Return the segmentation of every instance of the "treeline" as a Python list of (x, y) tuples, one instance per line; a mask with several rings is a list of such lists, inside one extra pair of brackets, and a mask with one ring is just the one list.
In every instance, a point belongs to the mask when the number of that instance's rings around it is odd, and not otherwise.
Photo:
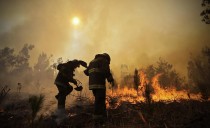
[(191, 55), (191, 57), (188, 63), (188, 74), (189, 80), (188, 84), (193, 87), (194, 91), (196, 90), (200, 90), (198, 91), (201, 92), (203, 100), (204, 99), (208, 99), (210, 96), (210, 48), (208, 47), (204, 47), (201, 51), (201, 53), (200, 54), (195, 56)]
[[(131, 80), (130, 84), (134, 85), (130, 87), (135, 87), (133, 88), (138, 89), (138, 86), (143, 84), (145, 84), (141, 82), (145, 81), (144, 82), (148, 83), (152, 83), (152, 79), (156, 76), (159, 75), (158, 80), (159, 83), (162, 88), (168, 88), (173, 87), (177, 89), (178, 90), (183, 89), (183, 87), (185, 87), (186, 82), (185, 77), (180, 75), (173, 67), (174, 66), (165, 60), (161, 58), (159, 58), (159, 60), (154, 64), (149, 65), (144, 68), (136, 68), (134, 71), (133, 75), (128, 74), (130, 75), (125, 76), (123, 80), (125, 86), (128, 82), (129, 77)], [(142, 79), (143, 79), (145, 80), (142, 81)], [(143, 73), (143, 75), (140, 74)]]
[[(6, 85), (12, 86), (16, 86), (18, 84), (16, 83), (21, 83), (27, 86), (28, 85), (35, 85), (39, 86), (41, 84), (51, 84), (53, 81), (54, 73), (55, 71), (52, 64), (50, 63), (52, 56), (49, 56), (45, 53), (41, 53), (38, 57), (36, 62), (34, 66), (31, 67), (29, 64), (30, 59), (30, 53), (32, 49), (33, 51), (34, 45), (25, 44), (19, 52), (16, 52), (15, 49), (7, 47), (0, 49), (0, 76), (0, 82), (1, 86)], [(51, 83), (48, 82), (52, 81), (51, 82)]]

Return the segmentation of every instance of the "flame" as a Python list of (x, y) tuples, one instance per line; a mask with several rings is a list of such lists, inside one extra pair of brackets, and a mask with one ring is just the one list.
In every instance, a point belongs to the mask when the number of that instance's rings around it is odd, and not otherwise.
[[(161, 101), (169, 102), (176, 101), (193, 99), (194, 100), (200, 100), (201, 98), (201, 94), (190, 94), (187, 90), (183, 90), (177, 91), (173, 86), (169, 86), (173, 88), (161, 88), (160, 84), (159, 83), (159, 77), (163, 74), (158, 74), (153, 77), (151, 81), (148, 80), (146, 74), (142, 71), (139, 72), (140, 79), (140, 83), (137, 90), (136, 90), (132, 88), (127, 88), (125, 85), (124, 88), (118, 88), (113, 91), (108, 90), (107, 95), (108, 95), (107, 102), (107, 108), (116, 108), (120, 106), (122, 102), (128, 102), (134, 104), (141, 102), (145, 102), (145, 98), (144, 98), (146, 86), (149, 84), (150, 84), (153, 89), (153, 92), (151, 92), (152, 101), (156, 102)], [(119, 84), (118, 87), (120, 87)]]
[(201, 96), (200, 94), (188, 94), (190, 93), (186, 90), (182, 90), (178, 91), (172, 86), (171, 87), (173, 88), (163, 88), (165, 89), (161, 88), (161, 87), (158, 80), (159, 78), (162, 74), (157, 74), (157, 75), (153, 77), (152, 82), (152, 86), (154, 90), (154, 93), (152, 95), (152, 99), (155, 101), (161, 101), (159, 100), (168, 101), (172, 101), (176, 100), (178, 101), (182, 99), (190, 99), (199, 100)]
[[(137, 104), (135, 103), (144, 101), (144, 98), (140, 96), (138, 96), (138, 94), (136, 90), (132, 88), (130, 89), (126, 87), (121, 89), (119, 88), (115, 90), (113, 91), (115, 92), (108, 91), (107, 94), (108, 95), (107, 100), (109, 100), (105, 103), (107, 103), (106, 106), (108, 108), (112, 108), (112, 109), (116, 108), (120, 106), (122, 102), (130, 102), (128, 103)], [(115, 101), (110, 101), (110, 100), (114, 100)]]

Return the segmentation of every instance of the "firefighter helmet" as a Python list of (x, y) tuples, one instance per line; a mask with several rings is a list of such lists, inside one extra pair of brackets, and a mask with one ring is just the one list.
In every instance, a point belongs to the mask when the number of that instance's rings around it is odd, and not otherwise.
[(111, 59), (110, 57), (109, 54), (105, 53), (102, 54), (110, 63)]

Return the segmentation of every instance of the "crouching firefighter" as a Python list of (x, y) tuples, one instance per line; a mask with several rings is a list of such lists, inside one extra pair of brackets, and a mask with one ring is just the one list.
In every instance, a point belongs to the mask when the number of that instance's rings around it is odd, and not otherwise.
[(78, 68), (81, 64), (83, 67), (87, 67), (87, 63), (81, 60), (71, 60), (73, 61), (69, 61), (66, 63), (60, 64), (57, 66), (57, 70), (59, 70), (59, 71), (54, 83), (57, 87), (58, 91), (58, 94), (55, 96), (58, 101), (58, 110), (65, 111), (65, 106), (66, 96), (72, 92), (73, 88), (69, 83), (70, 82), (76, 85), (77, 87), (77, 81), (73, 78), (75, 74), (74, 73), (75, 69)]
[(106, 101), (106, 88), (105, 83), (107, 78), (108, 82), (112, 84), (114, 81), (112, 74), (111, 74), (109, 65), (111, 60), (109, 55), (106, 53), (102, 53), (104, 54), (97, 54), (94, 59), (90, 62), (88, 67), (87, 68), (84, 72), (88, 77), (89, 75), (89, 89), (92, 90), (93, 94), (95, 98), (94, 107), (95, 107), (94, 114), (93, 118), (95, 122), (95, 125), (105, 125), (106, 119), (107, 117), (105, 99)]

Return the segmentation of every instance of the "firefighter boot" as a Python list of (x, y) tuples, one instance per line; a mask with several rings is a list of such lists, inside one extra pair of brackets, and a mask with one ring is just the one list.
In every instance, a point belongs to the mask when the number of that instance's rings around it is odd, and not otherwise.
[(58, 108), (55, 113), (55, 118), (56, 116), (55, 120), (58, 125), (60, 125), (64, 120), (68, 118), (68, 113), (66, 111), (64, 106), (59, 106), (58, 104)]

